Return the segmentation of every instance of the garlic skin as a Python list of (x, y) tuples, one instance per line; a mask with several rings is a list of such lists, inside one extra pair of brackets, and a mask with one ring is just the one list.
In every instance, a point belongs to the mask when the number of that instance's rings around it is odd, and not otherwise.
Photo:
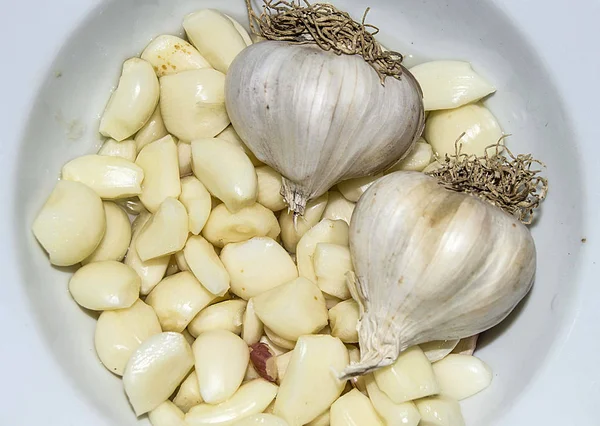
[(312, 45), (292, 45), (286, 42), (266, 41), (249, 46), (239, 53), (227, 72), (225, 94), (228, 114), (238, 134), (260, 160), (279, 172), (283, 177), (284, 198), (293, 211), (303, 215), (306, 202), (323, 194), (340, 181), (381, 172), (398, 160), (410, 149), (422, 131), (424, 120), (421, 90), (414, 77), (405, 69), (399, 79), (387, 78), (384, 87), (375, 71), (358, 55), (337, 55)]
[(445, 189), (433, 178), (418, 172), (395, 172), (380, 179), (363, 195), (355, 210), (350, 229), (350, 245), (357, 281), (352, 281), (351, 292), (361, 307), (359, 338), (362, 355), (361, 362), (346, 369), (345, 376), (359, 375), (392, 364), (401, 352), (412, 346), (431, 341), (460, 339), (486, 330), (502, 321), (528, 292), (532, 286), (536, 263), (535, 245), (528, 228), (513, 217), (478, 197)]
[(425, 354), (429, 361), (433, 363), (442, 359), (449, 355), (455, 348), (460, 341), (456, 338), (455, 340), (439, 341), (433, 341), (425, 343), (419, 345)]

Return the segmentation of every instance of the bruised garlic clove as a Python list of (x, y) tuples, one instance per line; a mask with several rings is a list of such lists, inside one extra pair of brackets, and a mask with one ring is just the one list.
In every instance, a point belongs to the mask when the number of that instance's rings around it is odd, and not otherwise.
[(145, 124), (136, 134), (134, 138), (138, 152), (148, 144), (167, 136), (168, 133), (163, 121), (161, 113), (160, 106), (157, 106), (152, 115)]
[(254, 299), (250, 298), (247, 303), (243, 316), (241, 338), (249, 345), (251, 345), (259, 342), (264, 330), (264, 326), (262, 322), (256, 314), (254, 307)]
[(419, 83), (423, 93), (424, 111), (452, 109), (477, 101), (492, 93), (496, 90), (493, 86), (474, 71), (468, 62), (456, 61), (434, 61), (421, 64), (411, 68), (410, 71)]
[(249, 351), (247, 346), (240, 337), (226, 330), (212, 330), (205, 332), (198, 336), (192, 347), (195, 359), (195, 369), (198, 379), (200, 392), (204, 401), (210, 404), (219, 404), (231, 398), (241, 385), (249, 362)]
[(327, 243), (318, 243), (315, 248), (313, 259), (314, 268), (317, 279), (316, 283), (323, 292), (327, 294), (343, 300), (350, 299), (350, 293), (346, 281), (346, 273), (353, 270), (349, 247), (343, 245)]
[(278, 417), (271, 414), (263, 414), (258, 414), (249, 416), (237, 422), (233, 423), (233, 426), (289, 426), (286, 421)]
[(456, 339), (455, 340), (435, 341), (424, 343), (419, 345), (422, 350), (425, 354), (428, 359), (431, 363), (438, 361), (444, 358), (451, 353), (458, 343), (460, 341)]
[(193, 367), (194, 359), (191, 348), (181, 333), (165, 332), (153, 336), (145, 340), (132, 355), (125, 368), (123, 380), (125, 391), (137, 416), (141, 415), (154, 409), (167, 400)]
[(264, 164), (258, 160), (252, 152), (244, 143), (236, 132), (231, 124), (220, 133), (216, 137), (216, 138), (228, 141), (242, 149), (247, 156), (255, 167), (263, 166)]
[(103, 365), (114, 374), (122, 375), (126, 365), (132, 354), (139, 346), (143, 342), (150, 337), (162, 332), (160, 324), (153, 309), (138, 298), (131, 307), (127, 308), (104, 312), (100, 315), (96, 324), (95, 335), (95, 350)]
[(291, 253), (295, 253), (297, 245), (303, 235), (320, 221), (328, 203), (329, 195), (326, 193), (319, 197), (309, 201), (305, 208), (304, 216), (297, 216), (295, 220), (293, 212), (289, 211), (282, 211), (279, 219), (281, 230), (281, 237), (285, 248)]
[(206, 68), (210, 68), (210, 64), (206, 60), (190, 43), (178, 37), (171, 35), (160, 35), (150, 42), (141, 55), (141, 59), (145, 60), (152, 65), (158, 77), (173, 74), (184, 71)]
[(109, 260), (121, 261), (125, 256), (131, 240), (131, 227), (129, 219), (126, 212), (113, 202), (103, 202), (103, 204), (106, 220), (106, 231), (99, 245), (93, 253), (81, 262), (84, 265), (94, 262)]
[(201, 236), (191, 236), (186, 243), (184, 250), (184, 254), (186, 262), (192, 272), (205, 288), (213, 294), (220, 296), (224, 295), (230, 287), (230, 278), (228, 272), (216, 253), (213, 246)]
[(268, 339), (278, 347), (286, 350), (290, 350), (294, 349), (296, 343), (295, 341), (286, 339), (278, 335), (272, 330), (265, 326), (264, 328), (264, 332)]
[(386, 426), (418, 426), (421, 417), (419, 412), (413, 402), (406, 402), (399, 404), (394, 403), (386, 394), (379, 389), (372, 374), (364, 376), (364, 379), (368, 395), (377, 413), (385, 422)]
[(257, 203), (242, 209), (236, 213), (231, 213), (224, 204), (220, 204), (214, 207), (204, 228), (202, 234), (208, 241), (216, 247), (222, 248), (227, 244), (245, 241), (255, 237), (268, 237), (273, 239), (277, 238), (280, 233), (280, 228), (277, 220), (272, 211)]
[(244, 242), (227, 244), (221, 252), (220, 257), (231, 278), (231, 291), (239, 297), (246, 300), (294, 279), (298, 277), (298, 272), (295, 264), (285, 249), (271, 238), (265, 237), (255, 237)]
[(332, 336), (337, 337), (345, 343), (358, 343), (358, 337), (357, 326), (359, 315), (359, 310), (358, 305), (355, 301), (351, 299), (339, 303), (334, 307), (329, 310), (328, 315), (331, 328), (331, 332)]
[(153, 426), (186, 426), (184, 420), (185, 414), (174, 404), (168, 400), (161, 404), (156, 408), (148, 413), (148, 418)]
[(141, 186), (142, 182), (145, 178), (143, 170), (135, 164), (120, 157), (96, 155), (85, 155), (72, 160), (63, 166), (61, 175), (63, 180), (76, 181), (83, 183), (95, 191), (102, 199), (113, 199), (130, 197), (141, 194)]
[(110, 137), (118, 141), (122, 141), (136, 133), (148, 120), (151, 116), (158, 103), (159, 97), (159, 83), (151, 64), (142, 59), (132, 58), (124, 62), (120, 79), (117, 87), (110, 98), (100, 122), (100, 132), (103, 136)]
[(424, 136), (431, 145), (435, 154), (441, 159), (446, 155), (455, 155), (457, 141), (462, 154), (474, 154), (478, 156), (484, 155), (488, 147), (495, 144), (502, 138), (503, 134), (499, 124), (494, 116), (487, 108), (480, 104), (471, 104), (452, 110), (433, 111), (428, 118)]
[(445, 397), (440, 396), (434, 397), (426, 398), (415, 401), (415, 404), (421, 416), (421, 421), (418, 426), (465, 426), (465, 422), (461, 412), (460, 406), (457, 401)]
[(173, 403), (181, 410), (186, 413), (193, 407), (203, 402), (200, 392), (197, 375), (194, 369), (182, 383), (173, 399)]
[(300, 277), (292, 281), (274, 288), (254, 298), (254, 305), (256, 313), (266, 327), (285, 339), (295, 341), (302, 335), (315, 333), (323, 328), (328, 322), (327, 310), (322, 294), (316, 285), (304, 278)]
[(202, 310), (190, 323), (187, 327), (192, 336), (197, 337), (204, 332), (211, 330), (226, 330), (238, 335), (242, 332), (242, 321), (247, 302), (243, 300), (235, 300), (230, 300), (211, 305)]
[(231, 22), (236, 30), (240, 35), (244, 41), (247, 47), (248, 46), (252, 44), (254, 44), (253, 43), (248, 32), (240, 23), (230, 16), (226, 14), (224, 14)]
[(102, 241), (106, 228), (106, 218), (102, 200), (94, 191), (82, 183), (63, 180), (58, 182), (38, 214), (32, 226), (32, 230), (37, 240), (48, 254), (52, 264), (59, 266), (68, 266), (76, 264), (84, 260), (94, 252)]
[(348, 352), (340, 340), (331, 336), (317, 335), (300, 337), (294, 350), (277, 395), (274, 408), (274, 414), (285, 419), (292, 426), (298, 426), (303, 425), (313, 420), (327, 409), (341, 394), (345, 385), (345, 381), (339, 381), (336, 374), (348, 364)]
[(255, 379), (242, 385), (234, 395), (226, 401), (217, 405), (207, 404), (201, 404), (191, 408), (186, 415), (185, 420), (187, 425), (192, 426), (231, 425), (236, 421), (245, 417), (263, 412), (269, 405), (277, 393), (278, 387), (274, 384), (262, 379)]
[(457, 345), (452, 352), (453, 353), (464, 355), (473, 355), (477, 345), (479, 334), (462, 339), (461, 339)]
[(433, 149), (422, 137), (414, 146), (407, 156), (401, 160), (385, 172), (387, 174), (397, 171), (423, 171), (427, 166), (431, 164), (433, 157)]
[(282, 184), (281, 175), (277, 172), (268, 166), (257, 167), (256, 169), (258, 193), (257, 194), (257, 202), (275, 212), (279, 211), (285, 208), (286, 204), (281, 194)]
[(330, 411), (330, 426), (384, 426), (384, 424), (378, 416), (370, 400), (358, 390), (354, 389), (341, 397), (332, 404)]
[(131, 162), (135, 161), (137, 154), (137, 148), (134, 139), (129, 139), (119, 142), (113, 139), (109, 138), (104, 142), (102, 146), (98, 152), (98, 155), (109, 156), (114, 156), (123, 158)]
[(184, 142), (189, 142), (196, 139), (213, 137), (227, 127), (230, 121), (224, 103), (224, 89), (225, 75), (213, 69), (205, 68), (205, 69), (186, 71), (176, 74), (160, 77), (160, 105), (162, 117), (169, 133), (174, 135)]
[(277, 372), (276, 357), (274, 353), (267, 344), (261, 343), (260, 342), (250, 346), (250, 359), (251, 365), (260, 377), (271, 382), (277, 382)]
[(323, 219), (338, 220), (342, 220), (349, 224), (355, 207), (355, 203), (353, 203), (344, 198), (342, 194), (336, 191), (329, 191), (329, 200), (325, 209), (322, 216)]
[(440, 394), (460, 401), (478, 393), (489, 386), (492, 380), (492, 372), (490, 368), (478, 358), (467, 355), (451, 354), (443, 359), (433, 364), (433, 370), (440, 387)]
[(179, 171), (180, 177), (188, 176), (192, 174), (192, 153), (191, 144), (182, 142), (177, 142), (177, 149), (178, 155)]
[(232, 20), (225, 15), (218, 11), (213, 9), (204, 9), (187, 15), (184, 19), (183, 26), (189, 39), (198, 50), (208, 61), (213, 67), (223, 73), (227, 73), (229, 66), (238, 53), (242, 51), (247, 46), (245, 41), (234, 25)]
[(337, 184), (337, 188), (346, 199), (351, 202), (357, 202), (364, 192), (378, 179), (383, 176), (381, 173), (373, 176), (365, 176), (343, 181)]

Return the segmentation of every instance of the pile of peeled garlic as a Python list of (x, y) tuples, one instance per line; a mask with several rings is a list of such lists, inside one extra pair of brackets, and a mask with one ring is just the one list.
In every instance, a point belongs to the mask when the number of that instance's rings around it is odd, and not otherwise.
[[(187, 39), (161, 34), (137, 57), (124, 62), (121, 78), (102, 116), (99, 132), (107, 138), (98, 152), (67, 161), (57, 184), (33, 223), (33, 233), (55, 266), (78, 266), (68, 285), (71, 296), (81, 307), (100, 312), (95, 331), (95, 351), (103, 366), (121, 379), (136, 416), (146, 415), (154, 426), (254, 425), (281, 426), (396, 426), (464, 426), (459, 401), (478, 393), (491, 384), (492, 370), (473, 354), (478, 334), (503, 320), (530, 288), (535, 270), (535, 248), (528, 229), (516, 219), (476, 197), (446, 189), (422, 171), (433, 170), (461, 137), (463, 152), (480, 155), (503, 136), (498, 122), (480, 100), (496, 90), (464, 61), (431, 61), (382, 80), (360, 55), (338, 55), (315, 46), (272, 40), (255, 43), (235, 19), (207, 8), (186, 16), (183, 25)], [(424, 111), (429, 115), (423, 131)]]

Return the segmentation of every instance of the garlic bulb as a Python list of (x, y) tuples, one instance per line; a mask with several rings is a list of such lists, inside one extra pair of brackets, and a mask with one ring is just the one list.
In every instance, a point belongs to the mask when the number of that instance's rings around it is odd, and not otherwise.
[(360, 306), (359, 337), (362, 357), (360, 362), (345, 369), (345, 376), (358, 375), (392, 364), (401, 352), (411, 346), (435, 340), (459, 339), (479, 333), (497, 324), (507, 316), (531, 288), (536, 264), (535, 244), (529, 230), (515, 218), (478, 197), (445, 189), (436, 179), (417, 172), (396, 172), (383, 177), (367, 190), (357, 205), (352, 220), (350, 232), (350, 247), (357, 280), (350, 290)]
[(238, 134), (260, 160), (283, 175), (283, 195), (292, 210), (302, 215), (307, 201), (322, 195), (331, 187), (342, 180), (374, 174), (388, 168), (410, 149), (423, 128), (424, 116), (421, 91), (414, 77), (405, 69), (399, 79), (387, 78), (383, 86), (377, 74), (359, 55), (340, 55), (324, 51), (313, 45), (293, 45), (286, 42), (266, 41), (249, 46), (240, 52), (229, 68), (224, 85), (227, 111)]

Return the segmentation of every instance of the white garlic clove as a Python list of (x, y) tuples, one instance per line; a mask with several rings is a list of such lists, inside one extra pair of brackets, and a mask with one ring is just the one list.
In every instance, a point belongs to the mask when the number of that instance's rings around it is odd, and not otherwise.
[(273, 342), (270, 338), (266, 336), (266, 332), (260, 339), (259, 342), (267, 345), (273, 353), (277, 356), (281, 355), (290, 351), (290, 350), (279, 346)]
[(410, 68), (410, 71), (419, 83), (423, 93), (424, 111), (452, 109), (477, 101), (494, 92), (495, 88), (472, 69), (471, 65), (467, 62), (457, 61), (431, 61)]
[(216, 138), (228, 141), (243, 150), (250, 160), (255, 167), (263, 166), (264, 164), (258, 160), (252, 152), (244, 143), (236, 132), (231, 124), (220, 133), (216, 137)]
[(176, 273), (180, 272), (180, 271), (177, 265), (176, 260), (173, 255), (171, 257), (170, 255), (169, 263), (166, 271), (165, 276), (170, 276), (175, 274)]
[(200, 392), (197, 375), (194, 369), (182, 383), (173, 399), (173, 403), (182, 411), (186, 413), (193, 407), (203, 402)]
[(264, 330), (264, 326), (262, 322), (257, 315), (254, 308), (254, 299), (250, 298), (247, 303), (243, 316), (241, 338), (249, 345), (251, 345), (259, 342)]
[(288, 253), (275, 241), (271, 238), (265, 237), (255, 237), (244, 242), (227, 244), (221, 252), (220, 257), (231, 278), (231, 291), (239, 297), (246, 300), (294, 279), (298, 277), (298, 272), (296, 266)]
[(144, 172), (144, 179), (142, 185), (142, 191), (139, 196), (140, 200), (144, 205), (148, 211), (155, 213), (167, 197), (178, 198), (181, 192), (181, 187), (179, 175), (178, 158), (177, 148), (172, 136), (168, 135), (158, 140), (150, 143), (143, 148), (137, 156), (136, 163)]
[(151, 116), (158, 103), (159, 97), (159, 83), (151, 64), (142, 59), (132, 58), (124, 62), (118, 85), (111, 97), (102, 116), (99, 129), (101, 134), (119, 141), (125, 140), (141, 129)]
[(96, 326), (94, 339), (96, 352), (102, 363), (108, 370), (117, 375), (122, 375), (126, 365), (131, 356), (141, 343), (150, 337), (162, 332), (161, 326), (153, 309), (138, 298), (131, 307), (117, 310), (103, 312), (99, 317)]
[(354, 389), (341, 397), (332, 404), (330, 411), (330, 426), (384, 426), (384, 424), (376, 412), (370, 400), (358, 390)]
[(274, 384), (262, 379), (255, 379), (242, 385), (234, 395), (226, 401), (217, 405), (207, 404), (200, 404), (190, 409), (185, 418), (186, 424), (190, 426), (202, 426), (229, 425), (238, 420), (251, 415), (263, 412), (269, 405), (277, 393), (278, 387)]
[(215, 330), (225, 330), (238, 335), (241, 334), (243, 317), (247, 302), (243, 300), (229, 300), (210, 305), (201, 311), (190, 323), (187, 327), (192, 336), (197, 337), (206, 331)]
[(164, 124), (161, 113), (160, 106), (157, 106), (152, 115), (140, 130), (136, 134), (134, 138), (138, 152), (148, 144), (167, 136), (168, 132)]
[(105, 201), (103, 204), (106, 220), (106, 231), (100, 243), (94, 252), (80, 263), (84, 265), (94, 262), (109, 260), (121, 261), (125, 256), (131, 240), (131, 225), (128, 217), (124, 210), (114, 203)]
[(169, 398), (169, 397), (180, 384), (192, 368), (194, 364), (194, 358), (190, 346), (180, 333), (164, 332), (150, 337), (143, 342), (133, 353), (124, 370), (123, 381), (125, 391), (137, 416), (141, 415), (154, 409)]
[(216, 297), (205, 289), (190, 272), (184, 271), (165, 278), (150, 292), (146, 298), (146, 303), (153, 307), (160, 321), (163, 330), (180, 332), (184, 330), (194, 317)]
[(295, 253), (297, 245), (303, 235), (320, 221), (328, 204), (329, 195), (326, 193), (315, 199), (309, 201), (305, 208), (304, 216), (297, 216), (295, 220), (293, 212), (289, 211), (285, 211), (281, 212), (279, 220), (281, 231), (281, 236), (284, 247), (291, 253)]
[(180, 177), (188, 176), (192, 174), (192, 153), (191, 144), (182, 142), (178, 142), (177, 147), (179, 167), (179, 171)]
[(190, 41), (214, 68), (224, 73), (226, 73), (231, 63), (238, 53), (244, 49), (247, 45), (243, 37), (234, 25), (232, 20), (225, 15), (218, 11), (213, 9), (203, 9), (188, 15), (184, 18), (183, 26)]
[(440, 387), (440, 394), (459, 401), (467, 398), (481, 391), (489, 386), (492, 380), (492, 372), (490, 368), (478, 358), (468, 355), (451, 354), (443, 359), (433, 364), (433, 369)]
[(338, 191), (329, 191), (329, 200), (325, 209), (322, 216), (322, 219), (338, 220), (342, 220), (349, 224), (356, 204), (349, 201)]
[(265, 326), (264, 327), (264, 332), (268, 339), (279, 348), (286, 350), (293, 350), (295, 346), (296, 342), (292, 340), (286, 339), (280, 336), (272, 330)]
[(431, 364), (421, 349), (417, 346), (408, 349), (401, 353), (393, 364), (375, 371), (373, 375), (378, 386), (394, 403), (399, 404), (408, 401), (433, 395), (439, 393), (439, 386), (436, 380)]
[[(441, 159), (446, 155), (454, 155), (458, 144), (461, 153), (481, 156), (485, 154), (487, 148), (497, 143), (503, 136), (502, 130), (498, 122), (490, 110), (480, 104), (469, 104), (453, 110), (434, 111), (428, 117), (424, 135), (427, 140), (431, 145), (435, 154)], [(493, 153), (491, 148), (488, 153)]]
[(415, 401), (415, 404), (421, 416), (421, 421), (418, 426), (465, 426), (465, 422), (461, 410), (460, 405), (454, 400), (442, 396), (426, 398)]
[(213, 69), (205, 68), (205, 69), (186, 71), (176, 74), (160, 77), (160, 107), (165, 126), (170, 134), (177, 136), (181, 141), (188, 142), (200, 138), (209, 138), (215, 136), (229, 125), (229, 119), (224, 102), (224, 89), (225, 75)]
[(177, 264), (180, 271), (189, 271), (190, 269), (188, 264), (186, 260), (185, 261), (185, 256), (183, 250), (177, 252), (172, 256), (174, 256)]
[[(367, 395), (366, 383), (365, 376), (358, 376), (350, 378), (350, 382), (352, 386), (356, 388), (364, 394)], [(358, 363), (360, 360), (360, 350), (357, 346), (349, 344), (345, 344), (349, 354), (350, 364)]]
[(117, 261), (109, 260), (87, 264), (76, 271), (69, 281), (69, 290), (73, 298), (79, 305), (88, 309), (97, 311), (119, 309), (130, 307), (138, 298), (141, 285), (141, 280), (133, 269)]
[(230, 16), (226, 14), (224, 14), (231, 22), (242, 38), (247, 47), (253, 43), (250, 36), (247, 30), (240, 23)]
[(156, 212), (149, 220), (141, 231), (137, 239), (135, 246), (137, 252), (141, 260), (145, 261), (172, 254), (182, 249), (185, 245), (188, 235), (188, 216), (184, 206), (177, 199), (168, 197), (164, 200)]
[(350, 294), (346, 281), (346, 273), (353, 270), (349, 247), (343, 245), (327, 243), (317, 243), (313, 257), (313, 265), (317, 279), (316, 283), (323, 292), (329, 295), (340, 299), (345, 300), (350, 298)]
[(364, 192), (378, 179), (383, 176), (381, 173), (373, 176), (368, 176), (360, 177), (343, 181), (338, 183), (337, 187), (340, 192), (348, 201), (353, 202), (357, 202)]
[(328, 409), (306, 425), (307, 426), (330, 426), (330, 410)]
[(300, 337), (294, 350), (277, 395), (274, 408), (274, 414), (285, 419), (292, 426), (303, 425), (313, 420), (327, 409), (341, 395), (346, 382), (338, 380), (336, 373), (342, 370), (349, 360), (347, 351), (343, 343), (338, 339), (331, 336), (316, 335)]
[(142, 212), (148, 212), (140, 201), (138, 197), (132, 197), (128, 198), (124, 198), (113, 201), (118, 205), (125, 210), (128, 215), (136, 216), (142, 213)]
[(420, 414), (413, 402), (406, 402), (398, 404), (394, 403), (386, 394), (379, 389), (372, 374), (363, 376), (369, 398), (378, 414), (385, 422), (386, 426), (418, 426), (421, 418)]
[(94, 191), (82, 183), (62, 180), (58, 182), (38, 214), (32, 226), (32, 230), (37, 240), (49, 255), (50, 261), (53, 265), (62, 266), (68, 266), (76, 264), (82, 261), (93, 253), (102, 241), (106, 228), (106, 217), (102, 201)]
[(459, 342), (452, 352), (453, 353), (464, 355), (472, 355), (475, 351), (477, 344), (479, 334), (477, 334), (460, 340)]
[(433, 363), (440, 360), (444, 358), (451, 353), (458, 343), (460, 341), (456, 339), (454, 340), (449, 340), (433, 341), (425, 343), (419, 345), (423, 351), (430, 362)]
[(405, 157), (386, 171), (385, 175), (396, 171), (422, 171), (431, 164), (433, 157), (433, 149), (422, 137), (413, 147), (406, 157)]
[(220, 199), (233, 214), (243, 208), (250, 206), (255, 203), (257, 196), (257, 177), (253, 165), (245, 154), (237, 147), (230, 143), (216, 138), (210, 139), (200, 139), (192, 141), (192, 161), (194, 174), (214, 196)]
[(290, 361), (293, 354), (293, 350), (290, 351), (277, 356), (275, 362), (277, 370), (277, 377), (278, 383), (281, 383), (287, 371), (288, 366)]
[(195, 359), (195, 367), (201, 395), (204, 401), (210, 404), (219, 404), (231, 398), (241, 385), (249, 362), (249, 350), (244, 341), (238, 336), (226, 330), (209, 330), (198, 336), (192, 347)]
[(278, 221), (272, 211), (257, 203), (242, 209), (236, 213), (231, 213), (224, 204), (220, 204), (214, 207), (204, 228), (202, 234), (208, 241), (216, 247), (223, 247), (227, 244), (245, 241), (255, 237), (268, 237), (273, 239), (277, 238), (280, 233), (280, 229)]
[(211, 210), (211, 195), (203, 184), (196, 178), (192, 176), (187, 176), (181, 180), (181, 186), (182, 190), (179, 199), (185, 207), (188, 213), (189, 219), (189, 224), (190, 232), (195, 235), (199, 235), (207, 221)]
[(315, 333), (327, 325), (328, 319), (325, 301), (319, 288), (307, 279), (301, 277), (289, 282), (278, 286), (253, 298), (256, 313), (266, 327), (285, 339), (295, 341), (302, 335)]
[(317, 244), (322, 243), (329, 243), (348, 246), (348, 224), (340, 220), (333, 221), (324, 219), (304, 234), (298, 243), (296, 252), (298, 268), (300, 276), (307, 278), (313, 282), (318, 282), (313, 263), (313, 259)]
[(354, 300), (350, 299), (339, 303), (328, 311), (329, 321), (332, 335), (339, 338), (345, 343), (358, 343), (358, 336), (357, 325), (359, 317), (359, 309), (358, 305)]
[(442, 165), (436, 160), (433, 161), (433, 162), (429, 164), (426, 168), (421, 171), (426, 174), (427, 174), (442, 167)]
[(323, 293), (324, 298), (326, 302), (326, 306), (328, 310), (331, 309), (338, 304), (343, 301), (342, 299), (332, 296), (328, 295), (327, 293)]
[(184, 419), (185, 415), (175, 404), (168, 400), (161, 404), (156, 408), (148, 413), (148, 418), (153, 426), (186, 426)]
[(104, 142), (102, 146), (98, 152), (98, 155), (109, 156), (114, 156), (123, 158), (131, 162), (135, 161), (137, 154), (137, 148), (134, 139), (129, 139), (119, 142), (113, 139), (109, 138)]
[(195, 340), (195, 337), (191, 335), (187, 329), (184, 329), (181, 333), (185, 338), (187, 342), (191, 345), (192, 345)]
[(72, 160), (63, 166), (61, 175), (63, 180), (75, 181), (83, 183), (92, 189), (103, 199), (113, 199), (124, 198), (138, 195), (142, 193), (141, 186), (142, 182), (145, 178), (143, 170), (135, 164), (120, 157), (96, 155), (85, 155)]
[(210, 64), (206, 60), (190, 43), (178, 37), (171, 35), (160, 35), (150, 42), (141, 55), (141, 59), (145, 60), (152, 65), (158, 77), (166, 75), (175, 74), (184, 71), (206, 68), (210, 68)]
[(282, 184), (281, 175), (277, 172), (268, 166), (263, 166), (256, 168), (257, 181), (258, 187), (257, 202), (275, 212), (279, 211), (285, 208), (286, 204), (281, 194)]
[(230, 277), (225, 267), (211, 244), (201, 236), (191, 236), (186, 243), (184, 250), (184, 255), (188, 266), (192, 272), (205, 288), (215, 295), (222, 296), (230, 289)]
[(266, 414), (262, 413), (246, 417), (239, 421), (233, 423), (233, 426), (289, 426), (286, 421), (278, 417), (271, 414)]

